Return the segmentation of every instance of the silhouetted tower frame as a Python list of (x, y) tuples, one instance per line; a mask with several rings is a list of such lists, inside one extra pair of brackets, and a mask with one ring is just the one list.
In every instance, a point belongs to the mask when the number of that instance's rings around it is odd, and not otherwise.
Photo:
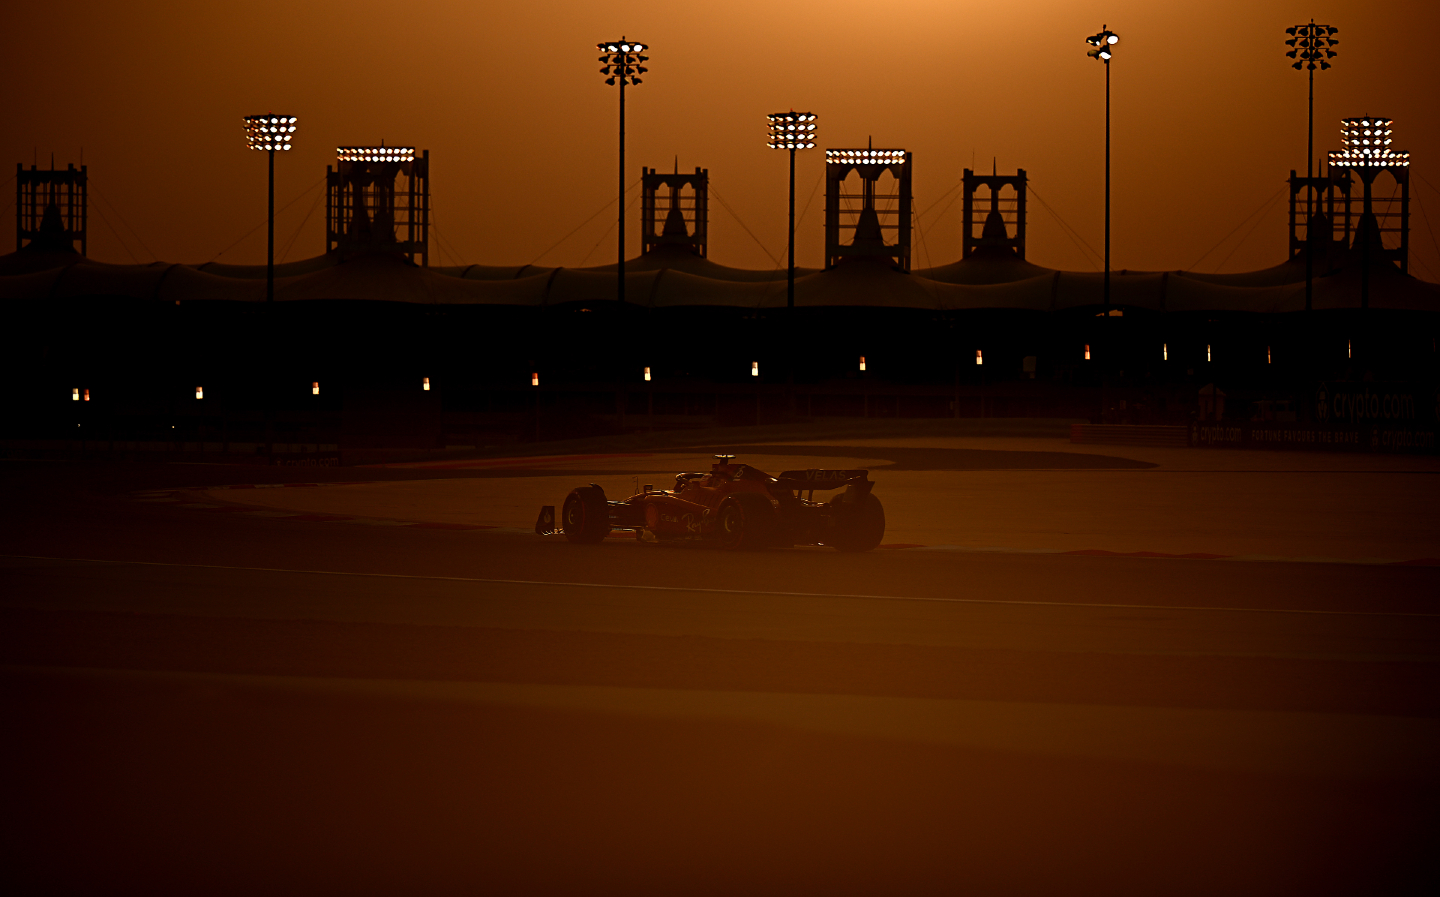
[[(912, 189), (913, 153), (903, 149), (868, 148), (826, 150), (825, 256), (827, 270), (846, 258), (871, 257), (891, 259), (899, 270), (907, 272), (911, 269)], [(861, 193), (842, 193), (842, 186), (852, 172), (861, 177)], [(894, 189), (883, 193), (879, 191), (881, 175), (890, 174)], [(885, 240), (887, 233), (893, 234), (894, 242)], [(850, 203), (861, 200), (858, 209)], [(846, 235), (850, 236), (850, 243), (843, 242)]]
[[(1323, 175), (1311, 177), (1299, 176), (1295, 170), (1291, 170), (1289, 180), (1289, 232), (1288, 247), (1290, 260), (1300, 259), (1307, 250), (1306, 239), (1313, 239), (1326, 245), (1311, 248), (1323, 261), (1335, 244), (1348, 245), (1354, 228), (1352, 217), (1351, 196), (1353, 182), (1348, 170), (1329, 170)], [(1328, 228), (1316, 229), (1312, 235), (1308, 221), (1317, 214), (1323, 215)], [(1307, 267), (1313, 272), (1315, 256), (1307, 260)]]
[(661, 173), (656, 169), (642, 168), (641, 248), (643, 254), (664, 246), (684, 246), (703, 259), (708, 255), (708, 169), (696, 167), (694, 172), (678, 173), (678, 165), (675, 173)]
[(428, 238), (430, 211), (429, 150), (417, 153), (413, 147), (388, 147), (383, 145), (376, 147), (337, 147), (337, 164), (327, 167), (326, 234), (326, 252), (376, 252), (399, 253), (411, 263), (427, 268), (429, 263)]
[[(962, 187), (962, 258), (968, 258), (978, 250), (1010, 250), (1020, 261), (1026, 258), (1027, 175), (1024, 169), (1018, 169), (1016, 175), (978, 174), (967, 168), (963, 170)], [(989, 188), (989, 207), (980, 220), (976, 219), (976, 191), (982, 188)], [(986, 223), (995, 216), (1004, 225), (1005, 237), (996, 236)], [(1001, 195), (1006, 187), (1011, 188), (1012, 196)]]
[[(1361, 308), (1368, 308), (1369, 292), (1369, 268), (1372, 257), (1397, 263), (1403, 275), (1408, 273), (1409, 223), (1409, 198), (1408, 194), (1410, 157), (1408, 152), (1391, 149), (1393, 120), (1375, 116), (1357, 116), (1342, 120), (1342, 150), (1328, 153), (1329, 166), (1354, 173), (1363, 184), (1362, 209), (1354, 233), (1354, 243), (1361, 249)], [(1376, 215), (1373, 199), (1373, 182), (1383, 172), (1388, 172), (1396, 182), (1401, 201), (1398, 214), (1388, 209)], [(1392, 250), (1383, 246), (1383, 238), (1386, 233), (1398, 233), (1400, 245)], [(1396, 216), (1400, 219), (1398, 226), (1389, 224)]]
[[(30, 244), (37, 249), (74, 250), (75, 241), (79, 242), (81, 256), (88, 256), (88, 171), (84, 164), (77, 169), (72, 163), (62, 170), (42, 170), (33, 165), (27, 172), (22, 163), (17, 163), (16, 186), (16, 251)], [(52, 204), (56, 211), (50, 228), (46, 228), (46, 215)]]

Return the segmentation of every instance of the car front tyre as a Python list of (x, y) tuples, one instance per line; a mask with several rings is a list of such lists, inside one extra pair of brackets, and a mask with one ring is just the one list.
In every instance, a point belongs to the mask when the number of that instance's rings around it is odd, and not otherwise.
[(567, 497), (562, 507), (561, 520), (564, 534), (568, 541), (579, 544), (596, 544), (603, 540), (610, 531), (607, 502), (603, 491), (598, 485), (577, 487)]

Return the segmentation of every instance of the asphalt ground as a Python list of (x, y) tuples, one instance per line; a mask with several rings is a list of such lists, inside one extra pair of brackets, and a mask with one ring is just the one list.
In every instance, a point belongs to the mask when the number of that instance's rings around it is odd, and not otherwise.
[[(637, 466), (595, 460), (484, 467), (287, 470), (190, 465), (0, 462), (0, 642), (4, 647), (6, 876), (20, 893), (600, 893), (1393, 894), (1433, 892), (1439, 843), (1440, 567), (1388, 563), (1195, 560), (1035, 552), (886, 550), (855, 556), (814, 549), (735, 554), (612, 541), (596, 546), (490, 530), (354, 525), (294, 516), (222, 513), (140, 495), (226, 485), (332, 481), (506, 489), (570, 477), (633, 477)], [(1408, 527), (1411, 548), (1434, 556), (1431, 462), (1271, 454), (1272, 473), (1316, 477), (1342, 504), (1359, 522), (1319, 521), (1316, 534), (1349, 525), (1366, 558)], [(1005, 441), (913, 449), (898, 438), (870, 448), (895, 476), (996, 470), (1039, 493), (1057, 471), (1108, 495), (1114, 479), (1201, 466), (1145, 450), (1087, 448), (1042, 460)], [(1218, 451), (1210, 469), (1183, 472), (1219, 498), (1194, 512), (1193, 539), (1277, 540), (1273, 525), (1223, 507), (1263, 473)], [(1117, 514), (1164, 514), (1173, 536), (1186, 536), (1172, 502), (1156, 501)], [(790, 445), (774, 456), (836, 458), (835, 447)], [(235, 490), (248, 496), (346, 494), (329, 489)]]

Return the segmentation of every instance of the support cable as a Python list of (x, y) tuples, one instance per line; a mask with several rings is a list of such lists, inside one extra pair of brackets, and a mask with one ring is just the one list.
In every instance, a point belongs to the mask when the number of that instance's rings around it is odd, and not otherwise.
[(99, 215), (100, 219), (115, 237), (134, 264), (139, 264), (138, 259), (130, 249), (124, 239), (115, 227), (111, 224), (102, 207), (96, 203), (95, 210)]
[[(601, 214), (605, 212), (618, 201), (618, 197), (612, 197), (599, 209), (533, 259), (529, 266), (534, 266), (539, 260), (559, 246)], [(627, 195), (642, 179), (638, 179), (627, 186), (625, 191)]]
[[(617, 225), (618, 221), (612, 221), (607, 227), (605, 231), (600, 238), (587, 253), (579, 267), (586, 267), (589, 259), (600, 245), (608, 238), (609, 234)], [(635, 197), (628, 201), (624, 211), (629, 212), (640, 198), (641, 193), (637, 193)]]
[[(269, 222), (267, 217), (211, 258), (209, 262), (216, 262), (220, 257), (253, 234)], [(275, 212), (277, 216), (306, 195), (317, 186), (325, 182), (327, 176), (323, 175), (319, 179)]]
[[(1250, 228), (1232, 248), (1216, 267), (1213, 273), (1219, 273), (1221, 269), (1241, 246), (1245, 243), (1263, 221), (1265, 217), (1264, 213), (1256, 215), (1252, 213), (1255, 218), (1255, 222)], [(1280, 194), (1285, 190), (1288, 185), (1284, 185), (1271, 198), (1268, 204), (1273, 205), (1273, 201), (1279, 198)], [(1261, 211), (1269, 211), (1268, 207)]]
[(1184, 270), (1191, 271), (1195, 270), (1199, 263), (1215, 251), (1227, 240), (1253, 217), (1265, 211), (1273, 201), (1289, 185), (1284, 185), (1267, 199), (1258, 207), (1243, 219), (1213, 246), (1190, 266)]
[(713, 181), (710, 185), (710, 191), (720, 203), (735, 219), (745, 231), (777, 266), (783, 264), (779, 260), (759, 239), (748, 227), (733, 209), (714, 188)]
[(1421, 210), (1421, 215), (1425, 222), (1426, 228), (1432, 241), (1432, 245), (1436, 251), (1437, 258), (1440, 258), (1440, 242), (1437, 242), (1435, 232), (1430, 221), (1428, 214), (1421, 200), (1419, 190), (1415, 195), (1417, 207)]
[(319, 193), (299, 225), (290, 239), (286, 244), (283, 250), (280, 261), (283, 263), (291, 250), (308, 220), (311, 217), (325, 195), (324, 193)]
[(1028, 181), (1027, 186), (1028, 190), (1055, 219), (1074, 244), (1084, 252), (1086, 252), (1103, 267), (1103, 257), (1090, 246), (1078, 232), (1068, 225), (1052, 207), (1043, 199), (1035, 188), (1033, 181)]
[(115, 205), (106, 197), (101, 192), (96, 185), (94, 189), (95, 196), (110, 206), (111, 210), (136, 240), (139, 245), (158, 262), (158, 256), (152, 251), (148, 247), (135, 229), (131, 227)]

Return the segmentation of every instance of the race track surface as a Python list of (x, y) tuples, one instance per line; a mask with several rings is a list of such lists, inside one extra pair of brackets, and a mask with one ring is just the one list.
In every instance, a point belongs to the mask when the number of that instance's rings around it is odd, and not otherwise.
[(744, 447), (751, 463), (867, 463), (891, 518), (893, 548), (855, 556), (815, 548), (739, 554), (613, 540), (591, 547), (517, 532), (578, 482), (657, 482), (704, 459), (703, 451), (319, 470), (0, 461), (0, 633), (4, 664), (7, 874), (18, 893), (195, 894), (736, 894), (1393, 894), (1431, 891), (1440, 831), (1440, 575), (1433, 461), (1221, 452), (899, 439)]

